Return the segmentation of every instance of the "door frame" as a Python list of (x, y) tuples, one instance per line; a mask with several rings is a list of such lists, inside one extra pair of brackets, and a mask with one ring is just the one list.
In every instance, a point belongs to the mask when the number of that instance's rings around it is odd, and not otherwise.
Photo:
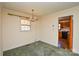
[[(70, 30), (69, 33), (70, 31), (69, 42), (69, 50), (71, 50), (72, 52), (73, 46), (73, 15), (68, 15), (70, 16), (60, 16), (63, 17), (69, 17), (70, 19), (69, 18), (70, 24)], [(58, 43), (59, 41), (59, 28), (58, 30)], [(61, 17), (58, 17), (58, 28), (59, 26), (59, 20), (60, 22), (59, 18)]]

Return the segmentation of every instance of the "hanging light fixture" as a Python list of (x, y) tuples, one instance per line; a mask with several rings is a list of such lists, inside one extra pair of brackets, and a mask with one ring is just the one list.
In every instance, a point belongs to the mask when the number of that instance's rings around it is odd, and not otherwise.
[(33, 22), (39, 20), (36, 18), (38, 17), (34, 15), (34, 9), (32, 9), (32, 16), (30, 20), (31, 21)]

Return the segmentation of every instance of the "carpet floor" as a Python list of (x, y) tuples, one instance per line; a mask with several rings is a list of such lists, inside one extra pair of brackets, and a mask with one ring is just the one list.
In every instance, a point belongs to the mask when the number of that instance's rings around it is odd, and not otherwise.
[(79, 56), (79, 55), (68, 50), (64, 50), (64, 49), (56, 47), (52, 45), (39, 41), (32, 43), (24, 46), (13, 49), (6, 51), (3, 52), (3, 56)]

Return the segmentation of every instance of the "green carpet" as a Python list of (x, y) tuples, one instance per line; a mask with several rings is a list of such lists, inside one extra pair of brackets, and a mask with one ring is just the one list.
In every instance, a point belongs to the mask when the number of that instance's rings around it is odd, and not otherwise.
[(24, 46), (13, 49), (6, 51), (3, 52), (3, 55), (6, 56), (78, 56), (78, 54), (72, 52), (67, 50), (61, 49), (63, 48), (58, 48), (49, 44), (39, 41), (32, 43)]

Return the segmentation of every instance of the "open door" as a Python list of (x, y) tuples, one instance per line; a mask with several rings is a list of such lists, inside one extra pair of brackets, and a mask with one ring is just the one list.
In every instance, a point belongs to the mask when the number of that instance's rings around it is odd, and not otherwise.
[(58, 47), (61, 48), (72, 50), (72, 47), (73, 43), (72, 45), (73, 35), (73, 22), (72, 17), (74, 16), (65, 16), (63, 17), (59, 17), (58, 22), (59, 29), (58, 30)]

